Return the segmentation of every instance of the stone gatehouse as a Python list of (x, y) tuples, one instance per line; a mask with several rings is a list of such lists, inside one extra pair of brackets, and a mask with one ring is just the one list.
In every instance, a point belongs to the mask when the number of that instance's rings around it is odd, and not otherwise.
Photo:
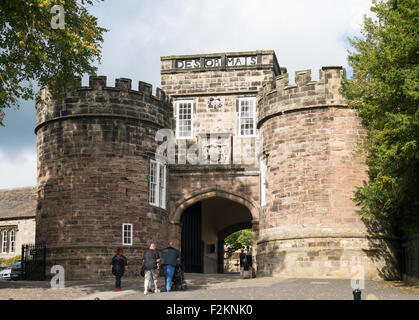
[(210, 273), (223, 272), (224, 238), (233, 232), (250, 227), (253, 232), (253, 255), (258, 275), (351, 278), (354, 267), (362, 267), (366, 278), (376, 278), (384, 265), (371, 246), (368, 233), (356, 212), (356, 206), (351, 200), (353, 189), (367, 179), (366, 168), (352, 152), (364, 133), (355, 111), (348, 108), (339, 93), (340, 83), (346, 72), (342, 67), (322, 67), (318, 81), (312, 81), (310, 70), (295, 72), (295, 84), (289, 84), (286, 68), (280, 67), (273, 50), (161, 57), (161, 86), (153, 96), (151, 85), (141, 82), (134, 89), (130, 79), (120, 78), (111, 87), (103, 76), (90, 76), (88, 88), (80, 86), (67, 92), (62, 100), (52, 101), (46, 89), (40, 91), (37, 106), (38, 195), (36, 241), (46, 243), (48, 248), (48, 265), (60, 264), (65, 267), (67, 279), (96, 278), (110, 276), (109, 260), (116, 248), (123, 247), (131, 265), (129, 273), (138, 274), (143, 251), (154, 241), (160, 250), (172, 240), (182, 252), (182, 259), (188, 271)]

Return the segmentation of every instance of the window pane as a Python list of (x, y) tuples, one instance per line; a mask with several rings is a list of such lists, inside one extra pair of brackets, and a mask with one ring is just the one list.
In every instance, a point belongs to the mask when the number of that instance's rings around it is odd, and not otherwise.
[(159, 191), (160, 207), (165, 208), (166, 194), (166, 166), (161, 164), (159, 164), (160, 172), (159, 177), (160, 179), (159, 188), (160, 186)]
[(254, 135), (255, 115), (255, 99), (253, 98), (250, 98), (246, 99), (240, 99), (239, 108), (239, 135), (244, 136), (250, 135)]
[(149, 184), (150, 182), (149, 191), (149, 198), (150, 196), (149, 202), (154, 205), (158, 204), (157, 203), (157, 182), (158, 184), (157, 177), (157, 163), (153, 161), (151, 161), (150, 164), (150, 171)]
[(181, 102), (183, 103), (178, 103), (177, 118), (177, 129), (178, 137), (191, 137), (192, 135), (192, 106), (193, 106), (192, 102)]
[(126, 245), (131, 245), (132, 243), (132, 225), (130, 224), (123, 224), (123, 244)]
[(8, 234), (6, 230), (4, 232), (3, 230), (2, 237), (2, 253), (7, 253), (8, 236)]
[(10, 252), (13, 253), (15, 252), (15, 234), (14, 230), (11, 230), (10, 233)]

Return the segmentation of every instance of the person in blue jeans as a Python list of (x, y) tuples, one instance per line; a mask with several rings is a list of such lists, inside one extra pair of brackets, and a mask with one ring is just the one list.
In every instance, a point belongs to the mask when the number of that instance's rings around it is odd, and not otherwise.
[(167, 293), (171, 291), (171, 285), (175, 270), (177, 264), (180, 263), (179, 252), (177, 249), (173, 248), (173, 244), (174, 243), (170, 242), (168, 247), (162, 250), (162, 257), (161, 264), (163, 268), (165, 277), (166, 289)]

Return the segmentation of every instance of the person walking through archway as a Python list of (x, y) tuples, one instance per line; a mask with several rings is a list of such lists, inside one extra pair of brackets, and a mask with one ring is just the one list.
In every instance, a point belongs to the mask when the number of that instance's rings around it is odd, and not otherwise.
[(246, 254), (244, 251), (244, 247), (242, 247), (241, 252), (239, 256), (240, 272), (240, 277), (243, 278), (244, 278), (244, 271), (247, 271), (248, 269), (247, 255)]

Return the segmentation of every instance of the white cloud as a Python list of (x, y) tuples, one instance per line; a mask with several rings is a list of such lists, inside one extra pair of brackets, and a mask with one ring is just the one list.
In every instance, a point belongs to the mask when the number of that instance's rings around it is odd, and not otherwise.
[(36, 156), (36, 151), (29, 149), (25, 149), (16, 155), (12, 157), (8, 155), (5, 151), (0, 149), (0, 189), (5, 188), (10, 188), (30, 186), (35, 186), (36, 184), (37, 163)]
[[(108, 76), (108, 85), (112, 86), (115, 78), (120, 77), (132, 78), (134, 90), (139, 80), (152, 83), (156, 88), (160, 83), (160, 57), (168, 55), (275, 49), (280, 66), (287, 67), (292, 82), (296, 70), (312, 69), (313, 78), (318, 80), (318, 69), (326, 65), (342, 65), (347, 68), (347, 52), (345, 46), (345, 37), (359, 34), (363, 14), (368, 13), (372, 0), (297, 0), (293, 1), (283, 0), (198, 0), (141, 0), (107, 1), (99, 3), (92, 8), (92, 13), (98, 17), (100, 25), (111, 30), (105, 34), (102, 62), (97, 73)], [(3, 147), (0, 151), (0, 188), (6, 188), (32, 185), (36, 184), (36, 151), (25, 149), (15, 156), (5, 154), (7, 149)], [(21, 130), (33, 130), (33, 126), (27, 126)], [(85, 76), (83, 83), (88, 84)]]
[[(292, 80), (295, 70), (312, 69), (314, 77), (317, 78), (317, 70), (326, 65), (342, 65), (347, 67), (345, 38), (359, 33), (363, 14), (367, 13), (371, 4), (371, 0), (322, 0), (318, 1), (306, 0), (291, 1), (279, 0), (265, 0), (261, 1), (247, 0), (238, 1), (234, 0), (180, 0), (178, 1), (158, 1), (124, 2), (124, 7), (114, 2), (105, 2), (95, 13), (100, 17), (100, 22), (111, 30), (105, 37), (103, 56), (103, 63), (100, 67), (100, 73), (110, 75), (110, 78), (126, 76), (136, 81), (141, 80), (151, 82), (155, 85), (159, 85), (160, 55), (206, 53), (249, 50), (275, 50), (280, 64), (288, 68)], [(122, 13), (129, 14), (126, 19), (122, 19)]]

